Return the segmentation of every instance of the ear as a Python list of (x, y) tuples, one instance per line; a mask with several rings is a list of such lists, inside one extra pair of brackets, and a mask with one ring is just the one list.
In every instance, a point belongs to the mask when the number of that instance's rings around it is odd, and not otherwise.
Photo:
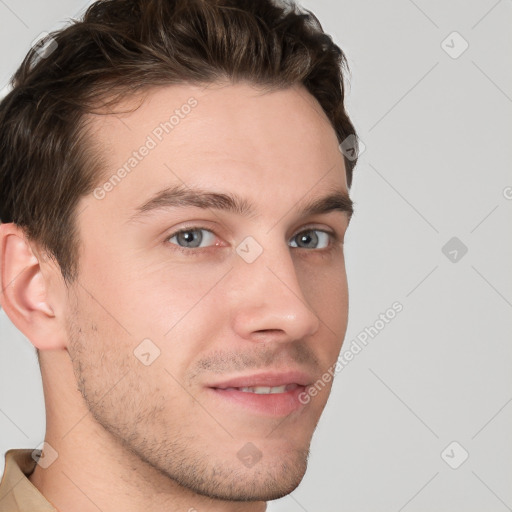
[(62, 305), (57, 303), (60, 294), (55, 294), (54, 298), (50, 292), (51, 272), (46, 256), (38, 256), (36, 245), (28, 240), (23, 230), (13, 223), (0, 224), (0, 304), (12, 322), (31, 342), (38, 350), (52, 350), (65, 349), (67, 344), (67, 338), (62, 315), (56, 315), (55, 311), (62, 311)]

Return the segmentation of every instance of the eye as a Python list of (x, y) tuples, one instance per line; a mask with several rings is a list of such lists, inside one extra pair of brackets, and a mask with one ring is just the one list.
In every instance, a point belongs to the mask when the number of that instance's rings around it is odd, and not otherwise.
[(201, 228), (192, 228), (179, 231), (167, 239), (169, 242), (184, 248), (189, 248), (191, 249), (211, 246), (215, 244), (215, 234), (208, 230)]
[(320, 249), (327, 248), (329, 245), (331, 235), (327, 232), (315, 229), (310, 229), (299, 233), (292, 237), (289, 243), (290, 246), (295, 248), (314, 249)]

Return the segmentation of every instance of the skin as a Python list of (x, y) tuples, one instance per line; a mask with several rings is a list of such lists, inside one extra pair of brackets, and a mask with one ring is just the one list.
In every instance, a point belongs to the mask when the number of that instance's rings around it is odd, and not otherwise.
[[(308, 216), (300, 212), (305, 205), (335, 191), (348, 194), (344, 164), (334, 130), (316, 100), (301, 86), (265, 93), (249, 84), (216, 84), (205, 87), (183, 85), (153, 89), (136, 111), (119, 115), (90, 116), (92, 136), (104, 151), (107, 180), (146, 139), (155, 127), (193, 96), (199, 103), (132, 171), (99, 201), (92, 194), (82, 198), (77, 206), (81, 245), (79, 278), (68, 289), (56, 265), (12, 223), (0, 226), (2, 282), (2, 306), (16, 326), (39, 348), (47, 414), (46, 440), (59, 456), (46, 470), (38, 465), (29, 480), (60, 510), (187, 511), (264, 511), (268, 500), (286, 495), (298, 486), (305, 473), (310, 440), (330, 392), (331, 382), (306, 405), (284, 416), (264, 415), (216, 397), (206, 384), (261, 371), (299, 369), (316, 380), (336, 362), (347, 327), (348, 295), (342, 243), (350, 216), (340, 209)], [(131, 220), (137, 208), (164, 187), (178, 187), (238, 195), (251, 209), (251, 214), (208, 208), (178, 206), (156, 210)], [(181, 248), (174, 233), (197, 227), (212, 231), (200, 233), (208, 240), (206, 248)], [(235, 249), (249, 235), (264, 251), (253, 263), (247, 263)], [(146, 367), (133, 353), (143, 339), (150, 339), (161, 354)], [(297, 233), (312, 232), (328, 242), (325, 248), (296, 247)], [(244, 465), (236, 453), (250, 441), (262, 456), (251, 468)]]

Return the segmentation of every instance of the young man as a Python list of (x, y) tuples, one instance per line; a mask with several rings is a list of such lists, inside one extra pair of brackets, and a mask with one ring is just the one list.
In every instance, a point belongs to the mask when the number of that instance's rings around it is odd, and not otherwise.
[(38, 350), (46, 405), (47, 425), (43, 450), (9, 450), (0, 491), (0, 511), (263, 511), (268, 501), (287, 495), (298, 486), (305, 472), (311, 437), (328, 398), (337, 358), (346, 332), (348, 302), (343, 241), (353, 208), (348, 194), (357, 150), (355, 131), (344, 109), (343, 54), (309, 12), (268, 0), (104, 0), (91, 5), (83, 20), (57, 33), (31, 51), (14, 77), (12, 91), (0, 104), (0, 249), (1, 307)]

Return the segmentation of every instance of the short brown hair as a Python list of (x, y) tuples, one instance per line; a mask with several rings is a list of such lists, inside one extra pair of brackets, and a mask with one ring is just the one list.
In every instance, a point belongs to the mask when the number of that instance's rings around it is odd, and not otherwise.
[[(64, 279), (70, 282), (78, 276), (78, 236), (76, 223), (78, 199), (92, 191), (99, 180), (100, 156), (90, 143), (85, 118), (102, 104), (113, 105), (124, 96), (146, 90), (151, 87), (187, 83), (198, 85), (227, 79), (234, 83), (243, 80), (267, 89), (281, 89), (301, 83), (317, 99), (333, 126), (340, 143), (356, 132), (344, 108), (344, 71), (349, 68), (342, 50), (323, 31), (317, 17), (293, 3), (280, 3), (276, 0), (100, 0), (88, 8), (82, 20), (76, 21), (63, 30), (50, 34), (51, 53), (42, 58), (37, 48), (31, 49), (12, 79), (13, 89), (0, 104), (0, 221), (6, 223), (13, 222), (23, 228), (28, 238), (37, 241), (49, 255), (57, 261)], [(350, 188), (356, 158), (348, 159), (345, 155), (347, 182)]]

